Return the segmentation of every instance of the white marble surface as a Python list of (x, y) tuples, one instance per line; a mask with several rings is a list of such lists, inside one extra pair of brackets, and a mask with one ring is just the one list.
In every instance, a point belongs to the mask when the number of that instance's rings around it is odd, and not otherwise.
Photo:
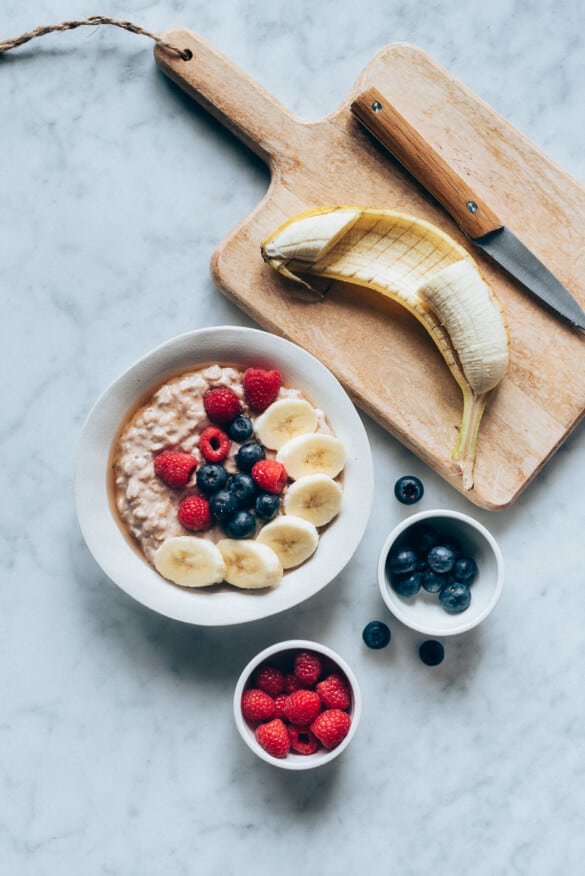
[[(444, 665), (430, 671), (416, 657), (419, 638), (392, 621), (393, 644), (382, 652), (366, 651), (360, 631), (371, 618), (389, 619), (375, 587), (375, 558), (389, 528), (407, 512), (391, 497), (394, 480), (406, 471), (421, 475), (427, 488), (421, 508), (443, 506), (470, 511), (470, 504), (368, 420), (377, 476), (374, 511), (366, 537), (344, 575), (312, 601), (279, 617), (242, 628), (199, 630), (172, 623), (135, 605), (104, 578), (81, 541), (73, 504), (73, 462), (80, 426), (96, 395), (125, 367), (154, 345), (186, 329), (222, 323), (251, 324), (212, 286), (207, 265), (215, 245), (261, 198), (269, 177), (258, 160), (182, 96), (157, 72), (148, 40), (108, 29), (51, 36), (0, 61), (0, 280), (2, 288), (2, 578), (0, 612), (0, 870), (7, 876), (128, 876), (153, 874), (360, 873), (576, 876), (584, 871), (584, 595), (582, 565), (585, 440), (579, 428), (511, 511), (476, 514), (499, 538), (507, 566), (506, 590), (499, 608), (478, 632), (448, 643)], [(0, 40), (47, 22), (98, 12), (130, 18), (155, 31), (182, 24), (197, 30), (301, 116), (315, 119), (337, 106), (374, 52), (388, 42), (407, 39), (427, 51), (584, 183), (584, 6), (565, 2), (494, 0), (489, 3), (422, 2), (224, 2), (109, 0), (98, 9), (63, 0), (2, 0)], [(239, 670), (258, 649), (288, 636), (318, 638), (344, 655), (362, 681), (364, 719), (352, 748), (329, 769), (306, 774), (285, 774), (256, 760), (235, 735), (230, 698)]]

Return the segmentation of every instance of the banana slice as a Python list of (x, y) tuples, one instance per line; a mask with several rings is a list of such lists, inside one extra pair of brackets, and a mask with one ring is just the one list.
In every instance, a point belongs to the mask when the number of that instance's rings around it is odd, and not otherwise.
[(282, 578), (283, 570), (278, 556), (268, 545), (253, 541), (230, 539), (223, 539), (218, 542), (218, 547), (226, 566), (225, 580), (234, 586), (244, 589), (253, 589), (270, 588), (276, 586)]
[(313, 433), (317, 426), (317, 411), (304, 399), (286, 398), (275, 401), (256, 419), (254, 428), (257, 437), (263, 445), (271, 449), (277, 450), (293, 437), (308, 433)]
[(333, 478), (338, 475), (345, 465), (346, 455), (343, 443), (338, 439), (330, 435), (322, 434), (310, 434), (295, 437), (284, 444), (277, 453), (277, 461), (282, 463), (291, 479), (296, 480), (311, 474), (323, 474)]
[(311, 474), (303, 477), (294, 482), (288, 489), (285, 495), (283, 505), (285, 513), (303, 518), (316, 526), (323, 526), (330, 522), (341, 510), (343, 493), (342, 489), (336, 481), (324, 474)]
[(163, 577), (181, 586), (192, 588), (206, 587), (224, 580), (226, 569), (225, 563), (219, 550), (215, 544), (206, 539), (194, 536), (178, 536), (169, 538), (158, 548), (153, 557), (154, 566)]
[(264, 526), (258, 535), (256, 541), (271, 548), (278, 557), (284, 570), (299, 565), (311, 556), (318, 546), (319, 536), (316, 527), (307, 520), (290, 515), (282, 515)]

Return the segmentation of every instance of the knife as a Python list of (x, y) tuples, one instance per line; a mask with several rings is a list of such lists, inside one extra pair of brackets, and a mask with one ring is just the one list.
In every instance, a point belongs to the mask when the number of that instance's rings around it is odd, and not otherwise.
[(382, 95), (376, 88), (372, 87), (358, 95), (351, 105), (351, 110), (369, 131), (432, 196), (438, 200), (474, 245), (478, 246), (542, 302), (574, 326), (585, 330), (585, 312), (569, 291), (523, 243), (505, 226), (494, 212), (474, 192), (467, 182), (459, 176), (445, 160)]

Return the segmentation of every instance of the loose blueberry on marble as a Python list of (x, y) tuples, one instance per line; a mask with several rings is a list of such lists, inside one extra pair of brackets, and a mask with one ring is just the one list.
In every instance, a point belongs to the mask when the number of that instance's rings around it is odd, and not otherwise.
[(247, 417), (241, 414), (240, 414), (230, 423), (227, 430), (229, 438), (233, 441), (241, 444), (251, 438), (253, 433), (253, 425), (251, 420)]
[(215, 519), (220, 522), (224, 522), (228, 520), (235, 514), (238, 509), (236, 497), (228, 489), (223, 489), (211, 495), (209, 502), (209, 507), (212, 514)]
[(262, 493), (257, 496), (255, 504), (255, 510), (258, 517), (264, 521), (269, 521), (274, 518), (278, 511), (280, 503), (280, 495), (269, 493)]
[(201, 466), (197, 472), (196, 477), (197, 486), (204, 495), (209, 496), (225, 487), (228, 479), (227, 473), (223, 467), (216, 463), (208, 463)]
[(225, 523), (223, 528), (225, 533), (229, 538), (238, 539), (243, 539), (253, 534), (256, 528), (256, 521), (254, 515), (248, 511), (240, 510), (234, 516)]
[(389, 644), (391, 637), (391, 631), (385, 623), (378, 621), (370, 621), (363, 630), (362, 637), (364, 642), (368, 648), (376, 650), (384, 648)]
[(391, 586), (398, 595), (409, 598), (417, 594), (422, 585), (422, 573), (417, 571), (404, 575), (393, 575), (391, 578)]
[(390, 575), (402, 575), (413, 572), (416, 570), (419, 559), (416, 552), (410, 548), (399, 548), (390, 552), (386, 563), (388, 571)]
[(452, 572), (453, 576), (456, 581), (467, 583), (469, 585), (474, 579), (477, 573), (477, 565), (474, 559), (468, 556), (463, 556), (456, 559)]
[(435, 666), (440, 664), (444, 658), (444, 648), (442, 644), (435, 640), (427, 640), (419, 646), (419, 655), (422, 662), (428, 666)]
[(236, 456), (236, 462), (240, 470), (244, 472), (250, 472), (255, 463), (265, 458), (265, 450), (258, 442), (249, 442), (242, 445), (238, 450)]
[(467, 584), (453, 580), (439, 593), (439, 600), (443, 608), (450, 614), (458, 614), (464, 611), (469, 607), (471, 600), (471, 591)]
[(448, 573), (452, 570), (456, 557), (455, 553), (452, 547), (442, 543), (430, 549), (427, 556), (427, 561), (431, 570), (440, 574)]
[(416, 503), (423, 497), (424, 489), (423, 485), (419, 478), (412, 476), (403, 476), (397, 480), (394, 486), (394, 493), (399, 502), (406, 505), (411, 505)]
[(239, 509), (246, 509), (251, 507), (254, 503), (257, 493), (256, 485), (250, 474), (243, 472), (239, 472), (230, 478), (228, 484), (228, 490), (234, 497)]
[(422, 573), (422, 588), (429, 593), (439, 593), (446, 585), (449, 581), (448, 575), (440, 574), (428, 568)]

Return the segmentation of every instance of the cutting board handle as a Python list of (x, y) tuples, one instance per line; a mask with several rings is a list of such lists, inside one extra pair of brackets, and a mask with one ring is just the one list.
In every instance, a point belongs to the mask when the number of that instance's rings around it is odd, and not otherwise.
[(191, 52), (192, 58), (186, 61), (157, 44), (154, 51), (155, 61), (161, 70), (247, 145), (253, 151), (270, 166), (274, 157), (278, 155), (279, 161), (291, 151), (291, 144), (295, 142), (294, 130), (298, 122), (276, 99), (232, 62), (194, 32), (186, 29), (176, 29), (164, 33), (163, 38), (171, 44)]

